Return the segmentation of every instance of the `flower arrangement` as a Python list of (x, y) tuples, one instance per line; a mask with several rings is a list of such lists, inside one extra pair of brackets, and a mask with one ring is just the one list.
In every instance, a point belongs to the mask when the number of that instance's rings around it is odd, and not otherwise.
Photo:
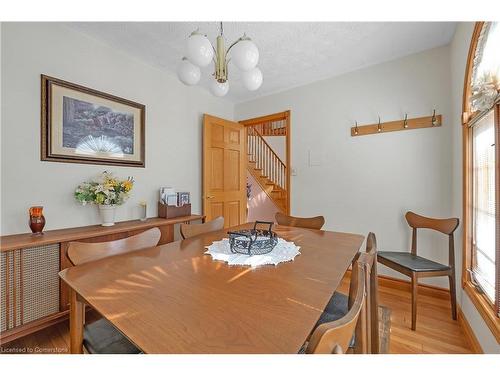
[(120, 180), (114, 177), (112, 173), (105, 171), (93, 181), (81, 183), (76, 189), (74, 195), (77, 201), (84, 205), (88, 204), (109, 205), (121, 205), (127, 200), (134, 183), (133, 177), (129, 177), (125, 180)]

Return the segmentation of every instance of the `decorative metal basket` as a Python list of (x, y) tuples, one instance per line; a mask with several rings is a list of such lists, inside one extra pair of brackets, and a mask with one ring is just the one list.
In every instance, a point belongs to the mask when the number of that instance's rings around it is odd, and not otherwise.
[[(262, 255), (271, 252), (278, 242), (277, 234), (271, 231), (273, 223), (271, 222), (256, 221), (253, 228), (249, 230), (248, 229), (231, 232), (228, 232), (231, 252), (248, 255)], [(269, 230), (257, 229), (257, 224), (262, 224), (269, 225)]]

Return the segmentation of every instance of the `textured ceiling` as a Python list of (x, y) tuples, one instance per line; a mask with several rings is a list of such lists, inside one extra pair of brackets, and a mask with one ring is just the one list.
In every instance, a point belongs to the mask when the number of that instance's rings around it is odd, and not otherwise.
[[(250, 92), (243, 87), (238, 69), (230, 64), (230, 90), (226, 98), (235, 102), (241, 102), (282, 90), (338, 75), (367, 66), (391, 60), (428, 49), (449, 44), (457, 24), (448, 22), (407, 22), (403, 23), (349, 22), (224, 22), (224, 34), (228, 45), (245, 32), (254, 40), (260, 51), (259, 66), (264, 74), (264, 83), (258, 91)], [(219, 22), (121, 22), (81, 23), (67, 23), (70, 27), (102, 41), (144, 61), (174, 74), (178, 63), (184, 54), (185, 40), (194, 29), (199, 28), (214, 44), (219, 28)], [(208, 88), (213, 66), (202, 68), (202, 78), (199, 85)]]

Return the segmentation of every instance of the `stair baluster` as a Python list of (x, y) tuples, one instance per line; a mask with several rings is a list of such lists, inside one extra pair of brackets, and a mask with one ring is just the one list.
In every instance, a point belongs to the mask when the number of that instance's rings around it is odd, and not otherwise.
[(286, 213), (286, 200), (287, 196), (286, 183), (286, 166), (283, 162), (265, 140), (262, 133), (269, 135), (277, 135), (281, 133), (281, 126), (277, 123), (268, 122), (253, 126), (247, 126), (247, 142), (248, 152), (249, 168), (256, 179), (263, 189), (275, 203), (279, 207)]

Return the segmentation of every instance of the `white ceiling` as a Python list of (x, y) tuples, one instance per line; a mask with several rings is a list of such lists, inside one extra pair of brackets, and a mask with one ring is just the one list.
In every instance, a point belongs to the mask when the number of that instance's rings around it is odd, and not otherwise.
[[(228, 45), (246, 32), (258, 46), (260, 53), (259, 66), (264, 74), (264, 82), (259, 90), (252, 92), (246, 90), (242, 85), (238, 69), (230, 64), (230, 90), (226, 98), (235, 102), (240, 102), (352, 71), (371, 65), (391, 60), (449, 43), (455, 31), (456, 23), (445, 22), (294, 22), (224, 22), (224, 34)], [(70, 27), (102, 41), (144, 61), (174, 74), (178, 63), (184, 54), (185, 40), (194, 29), (199, 28), (214, 44), (219, 28), (219, 22), (79, 22), (66, 24)], [(201, 86), (208, 88), (213, 66), (202, 68)]]

